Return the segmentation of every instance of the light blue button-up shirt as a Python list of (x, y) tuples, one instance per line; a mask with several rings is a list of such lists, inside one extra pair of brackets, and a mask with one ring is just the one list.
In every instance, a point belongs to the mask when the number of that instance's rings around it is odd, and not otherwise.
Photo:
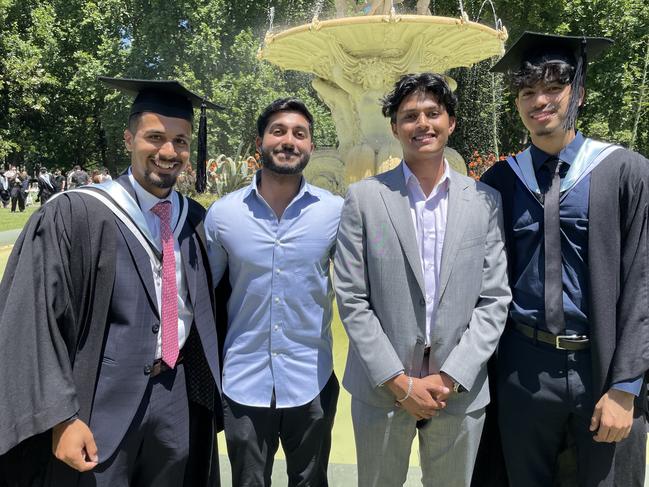
[(251, 184), (216, 201), (207, 212), (205, 224), (211, 266), (215, 282), (219, 281), (228, 265), (232, 294), (228, 303), (228, 329), (224, 345), (223, 392), (235, 402), (248, 406), (269, 407), (274, 389), (278, 409), (305, 405), (317, 396), (330, 378), (333, 369), (331, 324), (333, 292), (330, 274), (330, 268), (343, 199), (302, 180), (300, 189), (279, 220), (257, 189), (258, 172)]

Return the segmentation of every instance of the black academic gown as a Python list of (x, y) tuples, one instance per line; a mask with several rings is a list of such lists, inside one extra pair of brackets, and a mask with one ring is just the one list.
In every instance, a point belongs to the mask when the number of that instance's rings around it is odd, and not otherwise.
[(49, 182), (42, 176), (37, 177), (37, 182), (39, 190), (37, 195), (40, 200), (42, 206), (45, 204), (53, 194), (57, 192), (57, 189), (54, 182), (52, 182), (53, 176), (50, 176)]
[[(615, 383), (629, 381), (645, 374), (649, 367), (649, 260), (648, 245), (649, 162), (639, 154), (620, 148), (611, 154), (591, 172), (589, 204), (588, 249), (589, 316), (592, 365), (593, 397), (599, 398)], [(488, 406), (487, 419), (474, 474), (473, 486), (506, 486), (507, 482), (503, 464), (496, 415), (497, 390), (493, 389), (497, 382), (494, 376), (490, 381), (492, 388), (492, 403)], [(506, 249), (509, 261), (514, 263), (516, 252), (525, 250), (514, 246), (512, 219), (514, 192), (518, 179), (506, 161), (499, 161), (483, 175), (482, 181), (501, 192), (505, 225)], [(645, 407), (646, 390), (644, 386), (636, 403), (636, 410), (643, 411)], [(497, 354), (490, 362), (490, 373), (495, 373)]]
[[(54, 478), (54, 485), (76, 486), (77, 473), (52, 457), (50, 428), (78, 412), (80, 419), (89, 425), (98, 372), (107, 329), (107, 321), (115, 272), (117, 223), (114, 214), (91, 196), (72, 192), (62, 194), (33, 215), (17, 241), (8, 262), (0, 287), (0, 454), (0, 486), (41, 486), (46, 468)], [(221, 423), (220, 398), (195, 333), (190, 333), (185, 348), (192, 347), (192, 353), (185, 353), (190, 413), (190, 456), (187, 466), (187, 486), (218, 486), (218, 459), (215, 448), (215, 421)], [(197, 203), (190, 200), (188, 219), (196, 233), (203, 262), (208, 262), (202, 220), (205, 210)], [(206, 406), (205, 389), (215, 392), (212, 404)], [(209, 290), (213, 288), (208, 270), (204, 269)]]

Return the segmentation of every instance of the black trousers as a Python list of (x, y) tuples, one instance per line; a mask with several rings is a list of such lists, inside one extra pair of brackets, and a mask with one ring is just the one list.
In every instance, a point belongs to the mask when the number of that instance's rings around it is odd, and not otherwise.
[(339, 383), (334, 373), (317, 397), (303, 406), (276, 409), (274, 397), (270, 407), (254, 407), (242, 405), (224, 396), (224, 423), (228, 454), (232, 469), (232, 481), (234, 486), (269, 486), (271, 482), (272, 466), (280, 441), (286, 456), (288, 479), (288, 486), (307, 486), (312, 487), (327, 486), (327, 469), (331, 444), (331, 432), (334, 420), (339, 392)]
[(11, 212), (15, 212), (17, 205), (21, 212), (25, 210), (25, 197), (22, 191), (11, 191)]
[[(557, 350), (541, 343), (535, 343), (512, 330), (502, 337), (499, 347), (497, 380), (498, 394), (498, 417), (507, 473), (511, 487), (545, 487), (553, 485), (557, 471), (557, 458), (564, 445), (567, 430), (575, 443), (578, 485), (583, 487), (615, 485), (629, 487), (637, 484), (622, 484), (615, 472), (616, 458), (616, 449), (630, 451), (626, 446), (633, 444), (633, 455), (644, 463), (645, 442), (640, 441), (639, 430), (644, 430), (644, 419), (641, 411), (636, 411), (634, 430), (630, 438), (618, 444), (595, 442), (589, 428), (594, 405), (600, 398), (593, 396), (591, 382), (591, 359), (589, 350), (574, 352)], [(629, 477), (640, 477), (637, 473), (629, 472)]]

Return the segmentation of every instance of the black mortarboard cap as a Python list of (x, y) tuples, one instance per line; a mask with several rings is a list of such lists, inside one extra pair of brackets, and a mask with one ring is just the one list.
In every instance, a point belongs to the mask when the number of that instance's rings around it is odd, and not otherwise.
[(543, 62), (565, 62), (575, 67), (582, 56), (586, 54), (591, 60), (596, 58), (614, 42), (610, 39), (601, 37), (565, 36), (538, 33), (526, 31), (512, 44), (500, 60), (491, 68), (491, 72), (515, 72), (520, 70), (525, 62), (536, 64)]
[(189, 90), (176, 80), (149, 80), (101, 77), (97, 78), (109, 87), (116, 89), (127, 95), (134, 97), (130, 112), (131, 116), (138, 113), (147, 112), (156, 113), (165, 116), (184, 119), (193, 124), (193, 107), (201, 109), (198, 138), (196, 173), (196, 189), (200, 194), (205, 190), (206, 180), (207, 142), (206, 109), (221, 109), (222, 107), (209, 101)]
[(514, 42), (500, 60), (491, 68), (492, 72), (512, 73), (520, 71), (527, 62), (536, 65), (548, 62), (555, 63), (565, 62), (575, 68), (575, 73), (571, 85), (571, 94), (564, 126), (566, 130), (574, 127), (579, 109), (580, 89), (584, 85), (588, 60), (596, 58), (614, 42), (610, 39), (601, 37), (567, 36), (537, 33), (526, 31)]

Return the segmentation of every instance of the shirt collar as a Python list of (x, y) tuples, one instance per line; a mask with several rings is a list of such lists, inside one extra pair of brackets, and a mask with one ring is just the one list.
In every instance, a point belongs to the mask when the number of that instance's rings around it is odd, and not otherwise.
[[(446, 190), (448, 187), (448, 183), (450, 179), (450, 172), (449, 165), (446, 159), (444, 159), (444, 172), (442, 176), (430, 194), (429, 197), (437, 193), (441, 189)], [(407, 164), (402, 159), (402, 164), (403, 172), (405, 180), (407, 186), (414, 185), (423, 193), (421, 186), (418, 180), (414, 174), (409, 168)]]
[[(314, 192), (311, 185), (307, 182), (304, 176), (302, 176), (299, 190), (297, 194), (294, 198), (291, 203), (298, 200), (303, 197), (307, 193), (313, 196)], [(262, 170), (260, 168), (255, 174), (246, 190), (245, 197), (249, 196), (250, 193), (254, 192), (257, 196), (261, 197), (258, 188), (258, 180), (261, 179)]]
[(166, 197), (161, 199), (145, 190), (137, 181), (133, 175), (130, 166), (128, 172), (128, 176), (136, 194), (138, 203), (143, 213), (149, 212), (158, 202), (165, 201), (171, 202), (173, 209), (174, 205), (174, 198), (175, 192), (173, 189)]
[[(578, 153), (585, 141), (585, 138), (581, 132), (577, 131), (575, 137), (567, 146), (563, 148), (557, 156), (562, 162), (571, 165), (575, 160)], [(538, 171), (541, 167), (552, 155), (545, 152), (533, 144), (530, 147), (530, 151), (535, 171)]]

